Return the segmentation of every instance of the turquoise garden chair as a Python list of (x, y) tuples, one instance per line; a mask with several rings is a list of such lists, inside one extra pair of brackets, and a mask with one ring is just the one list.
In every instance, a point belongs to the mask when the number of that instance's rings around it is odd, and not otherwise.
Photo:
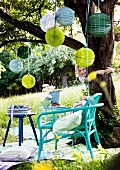
[[(74, 138), (77, 137), (84, 137), (86, 144), (87, 150), (89, 150), (92, 159), (94, 157), (93, 155), (91, 143), (90, 138), (91, 135), (94, 134), (95, 141), (100, 145), (100, 142), (97, 130), (95, 121), (95, 117), (96, 109), (104, 105), (103, 103), (98, 103), (99, 100), (102, 94), (100, 93), (96, 93), (96, 94), (90, 97), (89, 97), (88, 101), (86, 101), (85, 105), (81, 107), (71, 108), (60, 108), (54, 109), (56, 110), (42, 112), (38, 115), (37, 122), (40, 134), (39, 142), (38, 157), (38, 162), (40, 162), (41, 152), (43, 149), (44, 144), (54, 140), (55, 142), (55, 150), (57, 150), (57, 144), (60, 139), (67, 138), (72, 138), (72, 146), (74, 146)], [(64, 126), (63, 131), (61, 129), (56, 132), (55, 132), (54, 127), (59, 127), (60, 124), (56, 124), (61, 122), (62, 121), (62, 126)], [(51, 117), (51, 121), (49, 118), (49, 121), (42, 124), (43, 119), (41, 118), (45, 116), (49, 116)], [(48, 139), (47, 140), (47, 136), (50, 132), (54, 132), (54, 136)], [(67, 125), (65, 128), (66, 122), (63, 121), (69, 121), (70, 117), (73, 122)], [(81, 121), (78, 121), (80, 117), (78, 116), (81, 115)], [(63, 118), (60, 118), (59, 114), (63, 116)], [(67, 113), (71, 114), (67, 116), (64, 115), (67, 115)], [(47, 129), (46, 134), (44, 131)], [(75, 123), (75, 127), (73, 126)], [(73, 121), (75, 120), (76, 122)], [(73, 133), (68, 133), (71, 132)], [(76, 120), (75, 118), (76, 116)]]

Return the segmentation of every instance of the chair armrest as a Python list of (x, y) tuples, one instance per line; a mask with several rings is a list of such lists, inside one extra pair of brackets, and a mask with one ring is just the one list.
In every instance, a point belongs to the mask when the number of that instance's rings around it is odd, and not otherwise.
[(87, 110), (87, 109), (100, 107), (104, 105), (104, 103), (98, 103), (98, 104), (87, 106), (83, 107), (85, 106), (81, 107), (74, 108), (70, 108), (60, 109), (62, 108), (52, 111), (42, 112), (38, 115), (37, 119), (38, 125), (42, 116), (52, 115), (59, 114), (67, 112), (73, 112), (71, 111), (75, 112), (81, 110)]

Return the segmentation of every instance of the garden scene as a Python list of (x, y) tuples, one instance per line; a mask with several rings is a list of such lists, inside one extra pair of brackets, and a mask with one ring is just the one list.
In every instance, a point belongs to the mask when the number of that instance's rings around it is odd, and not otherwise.
[(119, 85), (120, 79), (120, 37), (120, 28), (119, 24), (120, 20), (120, 0), (68, 0), (51, 0), (47, 1), (25, 0), (2, 0), (0, 3), (0, 170), (67, 170), (80, 170), (119, 170), (120, 164), (120, 89)]

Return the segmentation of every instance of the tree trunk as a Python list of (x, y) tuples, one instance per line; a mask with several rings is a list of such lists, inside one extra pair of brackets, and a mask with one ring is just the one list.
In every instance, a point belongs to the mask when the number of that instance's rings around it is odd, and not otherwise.
[[(99, 112), (98, 110), (96, 117), (97, 127), (99, 130), (101, 141), (103, 147), (110, 147), (114, 145), (114, 140), (113, 142), (114, 136), (111, 140), (110, 136), (112, 133), (113, 127), (119, 125), (119, 122), (117, 122), (117, 118), (118, 114), (117, 110), (114, 106), (116, 105), (116, 101), (115, 90), (112, 79), (112, 74), (107, 74), (109, 75), (99, 75), (97, 79), (97, 81), (92, 81), (90, 84), (91, 91), (95, 93), (100, 92), (102, 93), (101, 103), (102, 101), (104, 104), (104, 108), (103, 106)], [(101, 12), (106, 14), (110, 17), (111, 23), (111, 27), (110, 32), (106, 35), (102, 37), (97, 38), (93, 36), (90, 34), (88, 34), (88, 40), (86, 38), (86, 42), (88, 41), (88, 47), (94, 51), (95, 55), (95, 60), (92, 66), (90, 68), (89, 66), (89, 71), (105, 69), (112, 66), (112, 62), (114, 49), (114, 44), (115, 40), (114, 35), (114, 7), (117, 0), (105, 0), (102, 2), (101, 0), (100, 8)], [(66, 5), (74, 9), (79, 17), (84, 35), (86, 35), (85, 29), (86, 27), (86, 18), (87, 1), (85, 0), (76, 0), (76, 5), (74, 1), (71, 4), (70, 1), (65, 0)], [(89, 15), (89, 16), (93, 14), (95, 11), (95, 4), (97, 7), (98, 0), (92, 0), (90, 4)], [(98, 82), (102, 82), (100, 81), (105, 81), (107, 85), (107, 87), (101, 88), (100, 87)], [(74, 2), (74, 7), (72, 7), (73, 5)]]
[[(113, 24), (114, 18), (114, 3), (113, 5), (111, 0), (111, 3), (109, 2), (103, 4), (103, 6), (101, 3), (101, 12), (104, 13), (104, 12), (110, 17), (111, 23), (111, 27), (110, 32), (106, 35), (102, 37), (98, 38), (92, 37), (94, 36), (89, 35), (89, 48), (93, 49), (93, 50), (95, 54), (95, 59), (94, 63), (90, 69), (91, 70), (96, 70), (105, 69), (112, 66), (112, 61), (114, 49), (114, 26), (113, 28), (114, 22)], [(114, 106), (116, 103), (115, 89), (114, 87), (112, 79), (111, 74), (107, 75), (105, 75), (99, 76), (100, 81), (105, 81), (107, 84), (107, 89), (110, 97), (113, 104)], [(108, 106), (108, 101), (106, 98), (106, 96), (103, 90), (101, 90), (98, 84), (93, 82), (91, 84), (92, 89), (96, 92), (102, 91), (103, 95), (104, 102), (106, 107), (110, 108), (110, 106)], [(108, 7), (109, 5), (110, 7), (110, 8)], [(93, 9), (90, 10), (93, 11)]]
[[(91, 89), (95, 92), (93, 93), (102, 92), (102, 96), (101, 101), (102, 102), (104, 103), (104, 107), (101, 108), (102, 114), (98, 112), (97, 118), (97, 124), (99, 131), (101, 134), (106, 133), (106, 136), (107, 138), (101, 140), (102, 143), (104, 147), (114, 147), (114, 143), (112, 139), (114, 139), (114, 137), (111, 139), (109, 138), (112, 131), (114, 126), (118, 126), (119, 124), (119, 122), (117, 122), (118, 111), (116, 107), (115, 109), (116, 103), (115, 89), (114, 87), (111, 74), (106, 75), (104, 74), (105, 75), (100, 75), (98, 76), (99, 82), (104, 81), (106, 82), (107, 86), (101, 89), (97, 82), (93, 81), (92, 83), (91, 81)], [(111, 22), (111, 27), (110, 32), (106, 35), (102, 37), (98, 38), (92, 37), (94, 36), (89, 35), (89, 48), (93, 49), (93, 50), (95, 54), (95, 59), (94, 63), (90, 68), (90, 70), (96, 70), (105, 69), (112, 66), (112, 62), (114, 49), (114, 41), (115, 43), (114, 36), (114, 0), (111, 0), (111, 1), (104, 3), (101, 4), (101, 11), (102, 13), (106, 13), (110, 18)], [(108, 130), (107, 128), (108, 126)]]
[(68, 86), (67, 83), (67, 74), (65, 68), (63, 71), (63, 74), (61, 75), (62, 79), (62, 84), (64, 88)]

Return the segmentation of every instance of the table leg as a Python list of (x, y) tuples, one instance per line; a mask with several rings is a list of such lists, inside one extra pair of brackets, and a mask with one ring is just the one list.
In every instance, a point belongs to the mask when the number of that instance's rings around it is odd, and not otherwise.
[(39, 146), (39, 144), (36, 132), (33, 121), (31, 116), (29, 116), (29, 118), (32, 128), (36, 141), (38, 146)]
[(11, 119), (10, 117), (8, 124), (5, 135), (3, 145), (4, 148), (6, 142), (9, 130), (11, 123)]
[(21, 146), (21, 142), (23, 142), (23, 118), (19, 118), (19, 133), (18, 131), (19, 139), (19, 146)]

